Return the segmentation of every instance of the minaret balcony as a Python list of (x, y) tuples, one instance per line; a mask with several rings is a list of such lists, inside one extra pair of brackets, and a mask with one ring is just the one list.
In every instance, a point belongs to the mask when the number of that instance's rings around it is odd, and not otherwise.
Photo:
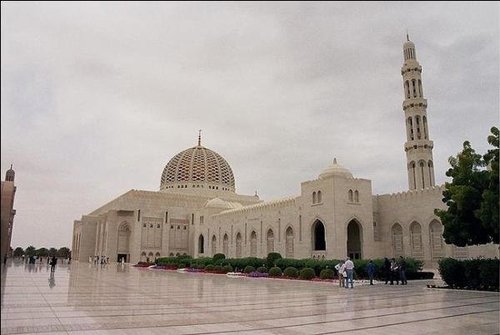
[(404, 112), (405, 111), (409, 108), (415, 107), (426, 108), (427, 108), (427, 100), (423, 98), (410, 98), (404, 100), (402, 105), (403, 107)]
[(405, 144), (405, 151), (407, 152), (410, 150), (419, 150), (417, 149), (432, 150), (433, 148), (433, 141), (429, 140), (422, 139), (420, 140), (415, 140), (407, 141)]

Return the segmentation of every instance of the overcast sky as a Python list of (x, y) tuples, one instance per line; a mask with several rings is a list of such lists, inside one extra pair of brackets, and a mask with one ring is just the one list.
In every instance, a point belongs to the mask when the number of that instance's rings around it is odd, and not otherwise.
[(300, 194), (300, 182), (315, 179), (335, 158), (356, 177), (371, 179), (374, 195), (407, 190), (402, 81), (403, 47), (407, 30), (416, 47), (417, 58), (423, 68), (423, 90), (428, 102), (429, 134), (433, 141), (436, 183), (445, 183), (448, 157), (460, 151), (464, 140), (470, 140), (477, 152), (484, 153), (489, 147), (486, 141), (490, 127), (499, 123), (499, 2), (335, 3), (241, 3), (129, 2), (29, 3), (1, 2), (1, 179), (13, 163), (17, 187), (12, 247), (71, 247), (72, 222), (131, 189), (158, 191), (163, 168), (174, 155), (197, 144), (198, 129), (203, 129), (202, 144), (223, 156), (233, 169), (238, 194), (253, 194), (256, 190), (263, 201)]

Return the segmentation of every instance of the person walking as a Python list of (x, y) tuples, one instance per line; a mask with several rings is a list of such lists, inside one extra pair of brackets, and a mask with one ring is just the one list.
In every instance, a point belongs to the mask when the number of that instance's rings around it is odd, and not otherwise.
[(349, 281), (351, 284), (351, 290), (353, 287), (353, 279), (354, 267), (354, 263), (349, 259), (351, 258), (347, 257), (346, 260), (345, 264), (344, 264), (347, 275), (345, 286), (346, 290), (348, 287)]
[(57, 258), (54, 256), (53, 256), (50, 262), (51, 268), (51, 272), (55, 272), (55, 268), (57, 263)]
[(343, 260), (342, 262), (341, 260), (336, 266), (335, 264), (335, 268), (338, 274), (339, 283), (339, 287), (344, 287), (344, 278), (343, 273), (345, 269)]
[(375, 265), (371, 259), (370, 258), (369, 262), (366, 267), (366, 271), (368, 275), (370, 281), (370, 285), (373, 285), (373, 281), (375, 273), (376, 268)]
[(390, 269), (391, 275), (390, 285), (393, 285), (393, 281), (396, 280), (396, 285), (399, 285), (399, 267), (395, 259), (396, 258), (392, 258), (390, 265)]
[(398, 267), (399, 265), (399, 276), (401, 283), (401, 285), (407, 285), (406, 272), (405, 274), (406, 268), (406, 264), (405, 260), (403, 256), (400, 256), (399, 262)]
[(386, 257), (384, 258), (383, 271), (384, 269), (385, 284), (388, 284), (389, 278), (390, 280), (391, 272), (391, 264), (388, 258)]

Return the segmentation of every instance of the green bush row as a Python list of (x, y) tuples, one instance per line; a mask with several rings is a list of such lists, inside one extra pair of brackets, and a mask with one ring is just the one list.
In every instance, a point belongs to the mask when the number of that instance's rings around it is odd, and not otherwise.
[(439, 261), (439, 272), (444, 282), (449, 286), (453, 288), (460, 288), (481, 290), (499, 291), (499, 267), (500, 262), (498, 258), (492, 259), (482, 259), (460, 260), (450, 258), (446, 258)]
[[(329, 272), (323, 276), (338, 276), (337, 272), (334, 268), (341, 260), (292, 259), (282, 258), (279, 253), (270, 253), (267, 258), (261, 258), (251, 257), (232, 259), (226, 259), (224, 254), (216, 254), (214, 258), (208, 257), (197, 258), (195, 259), (189, 256), (165, 257), (157, 259), (156, 263), (159, 265), (177, 266), (179, 268), (186, 267), (190, 267), (198, 269), (205, 269), (207, 265), (218, 266), (226, 266), (230, 265), (235, 271), (243, 271), (247, 273), (255, 271), (266, 273), (271, 267), (279, 267), (285, 276), (292, 277), (285, 274), (287, 268), (292, 267), (300, 271), (305, 268), (309, 268), (313, 270), (316, 277), (320, 277), (323, 270), (328, 269), (332, 271), (333, 275)], [(422, 261), (410, 258), (405, 258), (406, 266), (406, 271), (408, 279), (418, 279), (422, 276), (414, 274), (421, 271), (423, 265)], [(356, 279), (367, 278), (366, 267), (368, 260), (353, 260), (355, 267), (355, 271), (354, 276)], [(383, 267), (384, 259), (373, 259), (376, 269), (375, 277), (379, 279), (384, 279)]]

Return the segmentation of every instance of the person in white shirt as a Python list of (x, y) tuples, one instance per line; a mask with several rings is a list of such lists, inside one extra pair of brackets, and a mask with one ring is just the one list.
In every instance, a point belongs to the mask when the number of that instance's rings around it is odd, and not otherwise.
[(338, 273), (339, 285), (340, 287), (344, 287), (344, 278), (343, 274), (345, 270), (344, 262), (342, 261), (340, 261), (336, 266), (335, 264), (335, 269), (336, 269)]
[(345, 287), (347, 290), (348, 286), (349, 281), (351, 284), (351, 288), (353, 288), (353, 278), (354, 268), (354, 264), (350, 259), (348, 256), (344, 265), (347, 275), (345, 283)]

